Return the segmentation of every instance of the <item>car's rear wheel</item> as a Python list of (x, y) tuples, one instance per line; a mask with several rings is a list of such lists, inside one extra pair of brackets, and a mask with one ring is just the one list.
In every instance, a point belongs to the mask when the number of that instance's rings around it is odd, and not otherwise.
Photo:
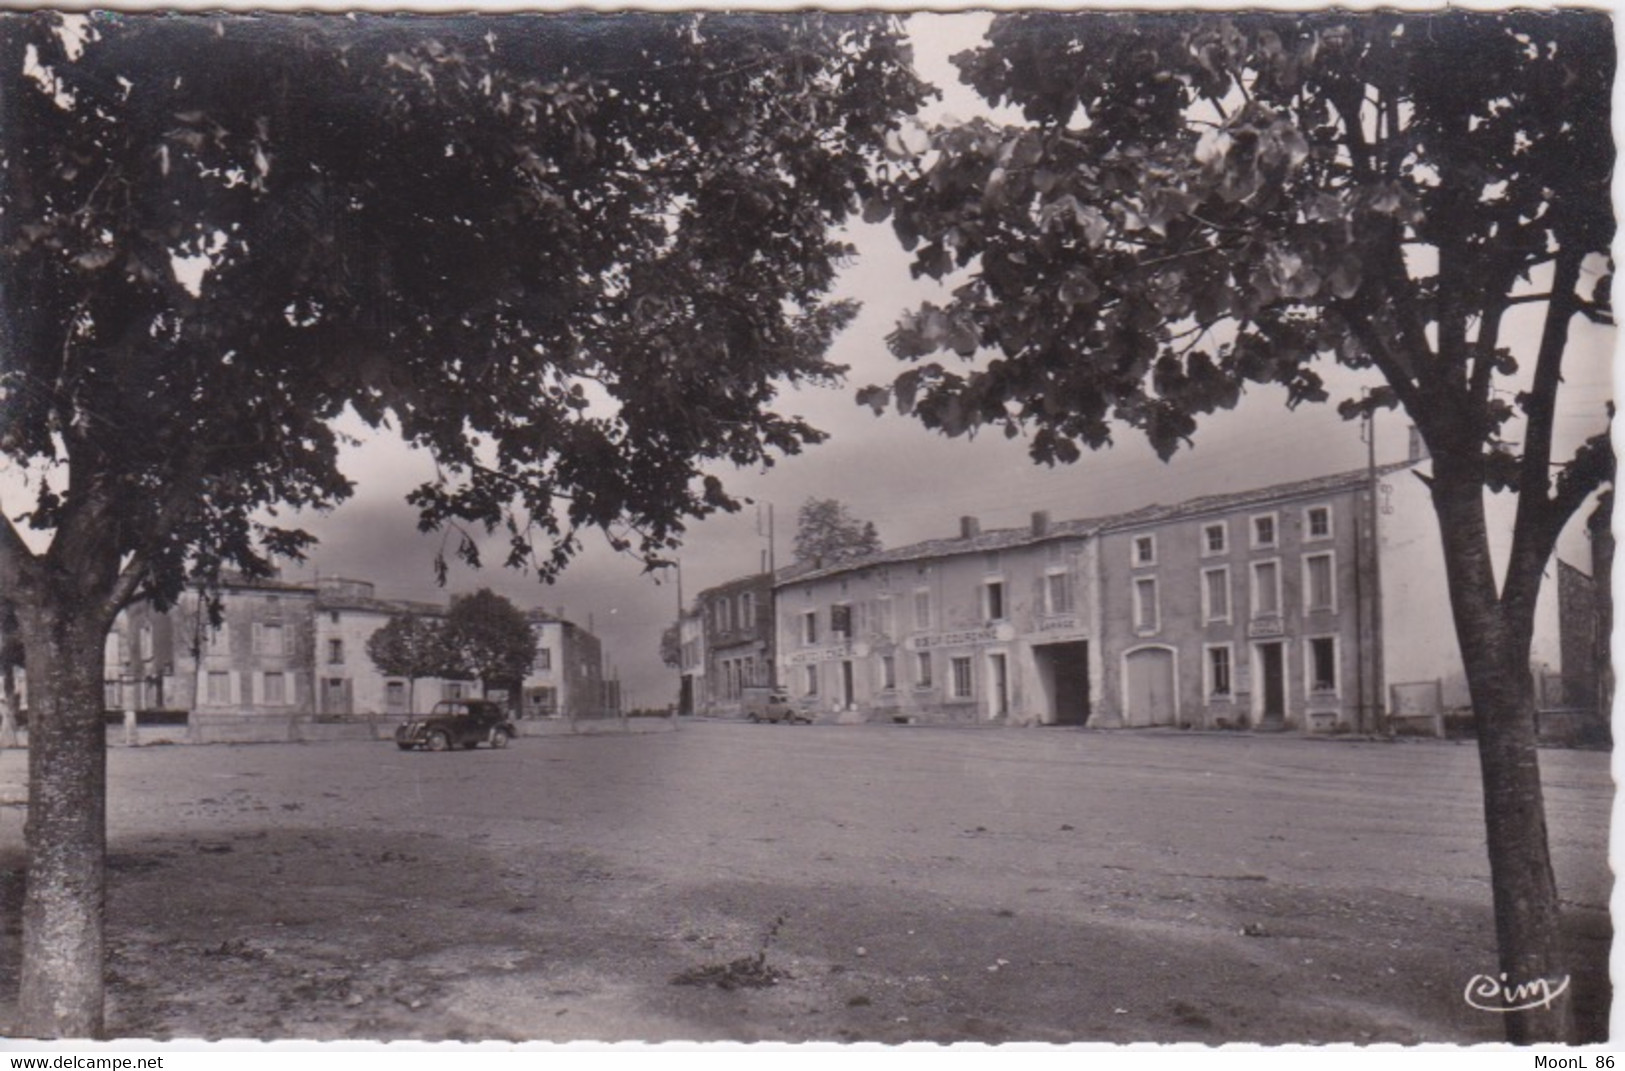
[(504, 730), (499, 728), (493, 730), (490, 739), (490, 744), (493, 749), (502, 749), (507, 747), (510, 741), (509, 734)]
[(450, 749), (451, 743), (449, 736), (443, 732), (433, 732), (428, 738), (427, 745), (429, 750), (434, 751), (445, 751)]

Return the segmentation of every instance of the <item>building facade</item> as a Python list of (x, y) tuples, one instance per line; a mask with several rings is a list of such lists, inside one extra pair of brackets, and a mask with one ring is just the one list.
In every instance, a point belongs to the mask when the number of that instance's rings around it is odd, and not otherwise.
[(175, 606), (164, 612), (142, 603), (121, 613), (107, 636), (104, 659), (106, 701), (109, 709), (184, 710), (203, 715), (285, 716), (315, 713), (315, 612), (317, 589), (272, 579), (259, 581), (230, 580), (218, 591), (219, 623), (213, 622), (207, 600), (196, 591), (184, 593)]
[[(410, 680), (381, 673), (367, 652), (368, 640), (393, 617), (410, 613), (436, 622), (445, 619), (446, 608), (434, 603), (381, 598), (370, 581), (324, 577), (307, 586), (274, 580), (228, 582), (219, 590), (220, 624), (212, 625), (207, 605), (192, 591), (166, 612), (141, 603), (119, 614), (105, 646), (105, 696), (108, 709), (181, 710), (204, 716), (396, 717), (429, 710), (440, 700), (487, 695), (483, 682), (433, 677)], [(619, 683), (604, 680), (602, 642), (588, 630), (543, 610), (531, 610), (526, 616), (537, 639), (537, 652), (514, 713), (520, 717), (599, 717), (619, 710)]]
[(1107, 523), (1099, 536), (1104, 612), (1103, 725), (1334, 730), (1374, 730), (1380, 704), (1377, 638), (1378, 574), (1370, 475), (1357, 472), (1243, 493), (1199, 498), (1171, 507), (1153, 507)]
[(530, 670), (525, 679), (520, 715), (529, 718), (552, 717), (587, 718), (600, 717), (613, 712), (607, 705), (608, 696), (604, 686), (602, 648), (598, 637), (567, 620), (540, 610), (533, 610), (526, 614), (537, 641), (537, 650)]
[[(1053, 524), (1040, 512), (1026, 528), (982, 532), (973, 518), (962, 518), (959, 537), (906, 546), (825, 568), (792, 567), (777, 577), (774, 614), (778, 678), (801, 708), (823, 720), (1031, 724), (1378, 733), (1415, 719), (1436, 727), (1469, 705), (1445, 580), (1442, 544), (1425, 482), (1425, 458), (1399, 464), (1143, 509), (1102, 519)], [(1531, 671), (1565, 679), (1555, 558), (1538, 605)], [(1503, 561), (1512, 529), (1512, 497), (1488, 495), (1493, 554)]]
[(384, 675), (374, 664), (368, 652), (368, 641), (394, 617), (411, 614), (437, 623), (445, 618), (445, 609), (433, 603), (378, 598), (372, 582), (339, 578), (322, 578), (317, 581), (315, 644), (316, 714), (339, 717), (361, 714), (403, 716), (409, 712), (428, 712), (440, 699), (457, 696), (471, 687), (465, 682), (428, 678), (414, 680)]
[(1028, 528), (982, 532), (975, 518), (962, 518), (959, 538), (911, 545), (831, 567), (783, 573), (775, 593), (779, 677), (799, 706), (822, 717), (843, 721), (924, 721), (1089, 724), (1099, 680), (1099, 607), (1093, 521), (1054, 525), (1040, 511)]
[(706, 660), (704, 614), (698, 609), (685, 609), (680, 614), (678, 624), (678, 668), (680, 676), (678, 702), (678, 713), (685, 716), (697, 714), (705, 703)]
[(740, 578), (701, 592), (694, 601), (694, 612), (699, 625), (704, 671), (694, 679), (698, 682), (697, 713), (709, 716), (736, 716), (741, 713), (744, 688), (775, 684), (774, 648), (775, 640), (772, 611), (773, 591), (772, 576), (766, 572)]

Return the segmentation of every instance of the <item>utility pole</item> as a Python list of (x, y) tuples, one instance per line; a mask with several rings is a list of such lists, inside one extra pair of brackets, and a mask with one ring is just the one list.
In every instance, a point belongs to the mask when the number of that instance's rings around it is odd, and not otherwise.
[(776, 603), (776, 547), (773, 503), (768, 502), (768, 537), (767, 570), (769, 581), (767, 596), (767, 612), (768, 630), (767, 653), (768, 684), (770, 689), (778, 688), (776, 646), (778, 618)]

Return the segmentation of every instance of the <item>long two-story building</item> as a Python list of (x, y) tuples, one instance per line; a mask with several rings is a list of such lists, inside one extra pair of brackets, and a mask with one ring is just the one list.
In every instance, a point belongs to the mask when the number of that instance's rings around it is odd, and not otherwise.
[[(777, 576), (774, 614), (779, 680), (805, 710), (829, 720), (1300, 730), (1306, 732), (1379, 731), (1406, 717), (1432, 718), (1468, 705), (1450, 610), (1437, 525), (1418, 460), (1093, 519), (1054, 523), (1041, 511), (1023, 528), (982, 531), (974, 518), (962, 518), (958, 537), (918, 543), (821, 568), (793, 567)], [(1538, 608), (1533, 671), (1564, 674), (1555, 560)], [(1493, 515), (1511, 507), (1504, 495), (1489, 505)], [(1511, 536), (1510, 517), (1495, 537)]]

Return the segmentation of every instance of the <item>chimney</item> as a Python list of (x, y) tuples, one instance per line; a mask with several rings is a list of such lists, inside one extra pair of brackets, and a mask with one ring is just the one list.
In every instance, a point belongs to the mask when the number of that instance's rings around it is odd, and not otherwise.
[(1048, 511), (1041, 510), (1031, 513), (1031, 531), (1033, 536), (1040, 537), (1046, 535), (1049, 529), (1050, 519)]
[(979, 520), (973, 516), (961, 516), (960, 521), (960, 538), (967, 540), (977, 537), (980, 533)]

